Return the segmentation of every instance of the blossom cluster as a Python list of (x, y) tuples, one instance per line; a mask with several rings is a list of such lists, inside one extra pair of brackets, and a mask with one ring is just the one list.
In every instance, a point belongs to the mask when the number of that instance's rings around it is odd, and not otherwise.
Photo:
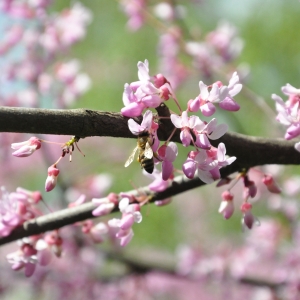
[[(59, 107), (63, 108), (71, 104), (90, 87), (90, 78), (85, 74), (80, 72), (80, 64), (78, 60), (63, 61), (58, 59), (61, 52), (65, 53), (73, 45), (82, 39), (86, 34), (86, 28), (92, 19), (91, 12), (79, 3), (75, 3), (72, 7), (56, 14), (50, 13), (48, 9), (52, 1), (9, 1), (3, 0), (0, 9), (7, 16), (3, 30), (4, 36), (0, 42), (0, 54), (4, 58), (2, 67), (1, 86), (11, 86), (10, 89), (0, 88), (0, 97), (1, 105), (31, 107), (42, 106)], [(23, 53), (20, 58), (16, 59), (15, 52)]]
[[(237, 28), (232, 24), (227, 21), (221, 20), (214, 30), (200, 36), (195, 36), (194, 32), (186, 28), (183, 31), (178, 25), (178, 21), (183, 22), (187, 22), (186, 6), (170, 2), (159, 2), (152, 7), (152, 4), (144, 0), (121, 0), (121, 7), (128, 18), (128, 28), (135, 31), (141, 28), (145, 23), (149, 23), (154, 28), (158, 26), (160, 30), (156, 30), (159, 36), (158, 49), (158, 53), (160, 70), (172, 83), (173, 89), (176, 89), (188, 76), (190, 71), (182, 60), (182, 54), (187, 55), (192, 59), (193, 67), (196, 71), (201, 73), (204, 78), (212, 78), (220, 70), (227, 72), (226, 66), (236, 59), (240, 54), (243, 48), (244, 44), (243, 40), (239, 37)], [(245, 76), (249, 70), (243, 66), (239, 66), (240, 72)], [(145, 12), (150, 9), (156, 18), (147, 18)], [(197, 28), (201, 32), (201, 28)]]
[[(180, 107), (170, 83), (164, 76), (160, 74), (153, 76), (149, 76), (149, 65), (147, 60), (144, 62), (138, 62), (138, 73), (139, 81), (124, 85), (123, 102), (125, 106), (121, 109), (121, 113), (127, 117), (134, 117), (141, 114), (144, 109), (151, 108), (156, 108), (163, 102), (173, 98), (180, 110), (180, 115), (175, 114), (171, 114), (170, 119), (174, 126), (175, 131), (177, 127), (180, 131), (180, 139), (184, 147), (188, 147), (192, 144), (196, 149), (189, 152), (187, 159), (182, 166), (183, 173), (190, 179), (194, 178), (196, 173), (203, 182), (210, 183), (220, 178), (219, 169), (230, 164), (237, 158), (233, 157), (229, 158), (226, 155), (226, 149), (224, 143), (220, 143), (217, 149), (212, 146), (209, 140), (216, 140), (225, 134), (228, 128), (226, 124), (218, 124), (215, 117), (209, 122), (202, 121), (199, 116), (195, 115), (189, 116), (189, 113), (195, 113), (199, 111), (205, 116), (211, 116), (216, 112), (215, 104), (219, 104), (220, 108), (230, 111), (235, 111), (239, 110), (239, 106), (233, 98), (242, 88), (237, 73), (234, 73), (227, 87), (220, 82), (215, 83), (210, 86), (205, 85), (201, 80), (199, 84), (200, 94), (195, 99), (188, 101), (186, 110), (182, 111)], [(157, 135), (157, 131), (159, 128), (159, 123), (154, 120), (152, 112), (148, 109), (144, 115), (141, 125), (132, 119), (128, 119), (128, 125), (131, 132), (135, 135), (139, 136), (144, 132), (148, 132), (151, 137), (150, 141), (153, 152), (157, 153), (156, 158), (156, 163), (162, 162), (162, 179), (165, 181), (172, 178), (174, 169), (173, 164), (178, 154), (178, 150), (176, 144), (169, 144), (169, 140), (159, 147), (160, 142)]]
[[(46, 234), (42, 234), (23, 239), (18, 241), (19, 249), (15, 252), (8, 254), (7, 257), (8, 262), (12, 265), (12, 269), (17, 270), (24, 269), (25, 275), (30, 277), (34, 272), (37, 264), (44, 266), (50, 263), (53, 254), (60, 257), (62, 241), (57, 231)], [(42, 211), (36, 206), (42, 199), (42, 194), (38, 191), (31, 191), (18, 187), (15, 192), (8, 193), (3, 186), (1, 189), (2, 195), (0, 203), (0, 236), (3, 237), (8, 236), (15, 228), (20, 226), (30, 220), (43, 215)]]
[[(298, 89), (289, 84), (283, 86), (281, 90), (288, 98), (285, 103), (281, 97), (275, 94), (272, 95), (272, 99), (275, 101), (278, 114), (276, 118), (278, 122), (288, 127), (284, 136), (286, 140), (290, 140), (300, 136), (300, 110), (299, 106), (300, 102), (300, 89)], [(300, 142), (295, 143), (295, 149), (300, 152)]]

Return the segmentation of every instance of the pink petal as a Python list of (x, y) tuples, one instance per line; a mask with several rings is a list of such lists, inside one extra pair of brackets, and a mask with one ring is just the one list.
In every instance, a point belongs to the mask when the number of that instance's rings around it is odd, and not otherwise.
[(216, 110), (215, 105), (209, 102), (205, 104), (201, 106), (200, 105), (200, 109), (202, 113), (204, 116), (208, 117), (214, 114)]
[(197, 165), (194, 160), (188, 158), (184, 164), (182, 165), (182, 169), (186, 177), (190, 179), (194, 178), (195, 173), (197, 168)]
[(132, 226), (134, 222), (134, 218), (132, 214), (128, 214), (124, 216), (123, 216), (120, 223), (120, 228), (123, 230), (127, 230), (132, 227)]
[(182, 142), (183, 146), (188, 147), (190, 145), (191, 141), (192, 138), (189, 130), (185, 129), (183, 130), (182, 130), (180, 134), (180, 138)]
[(128, 117), (136, 117), (141, 115), (143, 110), (145, 107), (143, 103), (139, 102), (133, 102), (128, 105), (122, 108), (121, 111), (122, 115)]
[(209, 138), (213, 140), (219, 139), (221, 137), (226, 133), (228, 129), (228, 125), (226, 124), (221, 124), (217, 126), (214, 131), (210, 134), (209, 133)]
[(207, 150), (211, 148), (211, 145), (208, 138), (207, 138), (206, 134), (198, 134), (196, 137), (196, 139), (195, 144), (202, 149), (203, 149)]
[(26, 263), (25, 266), (25, 276), (27, 277), (31, 277), (33, 274), (35, 270), (36, 266), (36, 264), (32, 263)]
[(166, 181), (167, 180), (169, 179), (173, 172), (173, 166), (172, 162), (167, 161), (163, 161), (162, 164), (162, 179)]
[(178, 154), (178, 149), (176, 143), (172, 142), (170, 142), (166, 148), (165, 155), (165, 159), (171, 162), (173, 162), (176, 158)]
[(228, 97), (226, 97), (223, 101), (219, 103), (220, 108), (225, 109), (223, 110), (234, 111), (238, 111), (240, 108), (240, 106), (232, 99)]
[(174, 126), (178, 128), (182, 128), (183, 127), (182, 123), (182, 119), (181, 116), (175, 115), (176, 114), (171, 114), (171, 116), (170, 117), (172, 122)]

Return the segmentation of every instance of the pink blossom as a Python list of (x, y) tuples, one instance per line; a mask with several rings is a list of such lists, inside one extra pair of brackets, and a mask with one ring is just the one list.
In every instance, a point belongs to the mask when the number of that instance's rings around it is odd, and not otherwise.
[(115, 208), (118, 203), (118, 195), (113, 193), (111, 193), (105, 198), (100, 199), (94, 198), (93, 197), (92, 201), (97, 207), (92, 212), (93, 215), (99, 217), (97, 216), (102, 216), (108, 214)]
[[(160, 36), (159, 41), (158, 50), (160, 59), (159, 64), (161, 72), (167, 77), (169, 82), (173, 89), (176, 89), (184, 80), (188, 75), (188, 71), (186, 66), (180, 61), (179, 56), (180, 48), (180, 44), (182, 33), (179, 28), (172, 27), (172, 32), (168, 32), (164, 33)], [(158, 86), (155, 84), (156, 88)]]
[(167, 146), (165, 145), (162, 146), (158, 151), (159, 156), (162, 158), (162, 176), (163, 180), (168, 180), (171, 176), (173, 173), (173, 168), (174, 170), (173, 164), (173, 160), (174, 162), (178, 154), (178, 150), (177, 146), (174, 142), (170, 142)]
[(121, 219), (117, 219), (115, 218), (108, 221), (108, 225), (113, 228), (119, 228), (119, 230), (116, 234), (116, 238), (120, 239), (120, 244), (121, 246), (125, 246), (129, 243), (133, 236), (133, 232), (132, 228), (131, 228), (134, 223), (140, 223), (142, 220), (142, 216), (140, 212), (140, 206), (137, 204), (130, 204), (130, 202), (129, 198), (123, 198), (119, 203), (119, 208), (122, 214), (122, 218)]
[(121, 6), (125, 13), (128, 17), (129, 19), (127, 25), (130, 30), (135, 31), (139, 29), (144, 23), (144, 15), (143, 10), (145, 9), (146, 5), (146, 4), (145, 0), (122, 0), (121, 2)]
[(17, 150), (11, 154), (14, 156), (19, 157), (27, 157), (34, 153), (36, 150), (40, 149), (41, 145), (41, 140), (36, 137), (31, 137), (28, 141), (17, 143), (15, 143), (11, 144), (11, 148), (15, 150)]
[(240, 92), (242, 88), (242, 84), (239, 83), (239, 77), (237, 73), (238, 72), (234, 72), (229, 82), (229, 86), (222, 86), (220, 89), (220, 98), (219, 105), (222, 109), (230, 111), (238, 111), (241, 107), (234, 101), (233, 97), (237, 95)]
[(181, 129), (180, 138), (182, 142), (183, 146), (188, 147), (190, 144), (192, 140), (191, 130), (200, 122), (203, 122), (198, 118), (200, 117), (194, 116), (188, 117), (187, 111), (183, 111), (181, 116), (175, 115), (176, 114), (171, 114), (170, 118), (175, 127)]
[[(140, 115), (144, 109), (149, 108), (155, 108), (159, 106), (163, 100), (169, 100), (169, 95), (171, 94), (170, 87), (167, 81), (159, 74), (156, 76), (150, 77), (149, 72), (149, 64), (147, 60), (144, 62), (138, 62), (138, 73), (139, 81), (133, 82), (130, 85), (126, 83), (124, 87), (123, 98), (123, 102), (125, 106), (121, 110), (122, 115), (129, 117), (135, 117)], [(163, 86), (161, 84), (164, 82)]]
[(200, 94), (194, 101), (199, 101), (201, 113), (206, 116), (210, 116), (215, 113), (215, 108), (214, 104), (219, 103), (220, 108), (230, 111), (239, 111), (240, 107), (233, 99), (234, 96), (240, 92), (242, 88), (242, 84), (239, 83), (239, 77), (236, 72), (234, 72), (229, 82), (229, 86), (223, 86), (222, 82), (217, 82), (210, 86), (205, 85), (202, 81), (199, 82)]
[(201, 180), (206, 183), (211, 183), (215, 180), (220, 179), (220, 173), (219, 169), (228, 165), (232, 163), (236, 158), (231, 156), (230, 158), (226, 156), (226, 149), (224, 144), (220, 143), (217, 149), (212, 147), (211, 150), (193, 151), (189, 152), (188, 157), (184, 164), (183, 163), (182, 169), (185, 175), (190, 179), (194, 178), (196, 170), (198, 171), (198, 175)]
[(32, 276), (35, 270), (36, 265), (37, 261), (37, 250), (31, 245), (27, 243), (21, 243), (20, 248), (19, 250), (13, 253), (11, 253), (6, 256), (7, 260), (11, 265), (12, 263), (12, 269), (15, 270), (19, 270), (24, 268), (25, 276), (28, 277)]
[(182, 168), (184, 175), (190, 179), (194, 178), (195, 173), (197, 169), (197, 163), (195, 160), (195, 158), (199, 152), (200, 151), (190, 151), (188, 155), (187, 160), (183, 163)]
[(137, 135), (141, 133), (141, 132), (148, 131), (148, 132), (151, 130), (152, 124), (153, 115), (151, 111), (149, 110), (147, 110), (144, 115), (143, 118), (143, 120), (141, 124), (139, 124), (132, 119), (129, 119), (128, 122), (128, 126), (130, 131), (135, 135)]
[(237, 31), (235, 27), (229, 23), (223, 21), (218, 25), (217, 29), (209, 33), (206, 38), (207, 42), (213, 46), (216, 50), (218, 54), (222, 57), (225, 62), (230, 61), (236, 58), (240, 53), (243, 47), (243, 42), (237, 35)]
[(42, 195), (40, 191), (33, 191), (33, 192), (20, 187), (19, 186), (16, 190), (17, 193), (25, 195), (29, 204), (30, 203), (36, 204), (42, 200)]
[(210, 171), (217, 167), (218, 162), (217, 161), (212, 159), (207, 155), (206, 151), (201, 151), (196, 155), (195, 159), (197, 166), (198, 176), (200, 180), (207, 184), (209, 184), (213, 182), (215, 180), (211, 172)]
[(0, 48), (0, 55), (2, 55), (2, 56), (20, 41), (22, 37), (24, 31), (22, 27), (19, 25), (13, 25), (6, 33), (3, 40), (1, 41)]
[(54, 22), (55, 29), (59, 35), (59, 40), (62, 46), (69, 46), (80, 40), (84, 38), (86, 34), (86, 26), (91, 22), (92, 16), (91, 11), (86, 8), (81, 4), (77, 2), (69, 9), (65, 10), (63, 14), (55, 18), (55, 24)]
[(217, 153), (218, 166), (221, 168), (231, 164), (236, 160), (236, 157), (230, 157), (226, 156), (226, 148), (224, 143), (219, 143)]
[(207, 124), (201, 121), (198, 121), (193, 130), (196, 136), (196, 138), (195, 145), (199, 147), (200, 148), (208, 150), (211, 146), (209, 139), (214, 140), (218, 139), (224, 135), (227, 131), (229, 127), (225, 124), (221, 124), (217, 125), (217, 120), (214, 118)]
[(187, 160), (186, 161), (183, 165), (182, 169), (184, 173), (188, 178), (192, 179), (194, 177), (196, 170), (198, 175), (199, 179), (208, 184), (213, 182), (214, 180), (212, 174), (209, 172), (217, 166), (217, 161), (208, 157), (207, 153), (204, 151), (191, 151), (188, 156)]
[(214, 83), (211, 87), (211, 89), (201, 81), (199, 83), (200, 92), (199, 96), (195, 99), (196, 103), (198, 100), (200, 108), (200, 109), (203, 115), (208, 117), (209, 116), (213, 115), (215, 112), (215, 106), (212, 104), (219, 101), (220, 93), (218, 83)]
[(46, 192), (49, 192), (55, 188), (57, 182), (57, 178), (59, 174), (59, 170), (56, 167), (56, 165), (53, 165), (48, 168), (48, 176), (45, 183), (45, 188)]
[(169, 184), (169, 182), (162, 179), (162, 172), (161, 172), (156, 168), (154, 168), (154, 170), (151, 175), (145, 171), (143, 171), (143, 174), (147, 176), (149, 178), (153, 180), (148, 186), (151, 191), (160, 192), (164, 191), (168, 186)]
[[(276, 118), (279, 122), (288, 127), (285, 135), (285, 139), (289, 140), (299, 136), (300, 134), (300, 114), (299, 109), (300, 101), (300, 90), (295, 88), (289, 84), (285, 85), (287, 86), (282, 87), (282, 91), (290, 97), (285, 103), (282, 98), (275, 94), (272, 94), (272, 98), (276, 103), (276, 109), (278, 113)], [(299, 144), (295, 144), (295, 149), (297, 150)]]

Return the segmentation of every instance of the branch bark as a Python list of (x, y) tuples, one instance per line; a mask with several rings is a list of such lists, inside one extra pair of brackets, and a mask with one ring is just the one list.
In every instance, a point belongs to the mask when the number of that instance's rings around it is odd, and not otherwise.
[[(118, 113), (95, 111), (85, 109), (63, 110), (54, 110), (44, 109), (0, 107), (0, 132), (10, 132), (54, 134), (61, 134), (76, 135), (81, 137), (96, 136), (105, 136), (129, 138), (135, 138), (128, 129), (127, 122), (129, 120)], [(237, 160), (231, 165), (221, 170), (222, 178), (229, 175), (244, 168), (248, 168), (265, 164), (300, 164), (300, 154), (294, 148), (294, 143), (283, 139), (275, 139), (247, 136), (235, 133), (228, 133), (213, 144), (216, 146), (218, 142), (224, 142), (226, 146), (228, 155), (236, 156)], [(0, 238), (0, 245), (28, 236), (33, 235), (60, 228), (64, 226), (88, 219), (93, 218), (92, 211), (95, 207), (93, 203), (87, 203), (80, 206), (66, 209), (43, 216), (25, 223), (20, 227), (15, 229), (9, 236)], [(162, 192), (153, 194), (146, 187), (142, 190), (152, 197), (150, 202), (157, 200), (165, 199), (205, 184), (197, 178), (190, 180), (183, 177), (177, 177), (173, 182), (169, 188)], [(169, 119), (162, 119), (160, 128), (158, 133), (160, 140), (167, 140), (173, 127)], [(159, 116), (168, 116), (169, 112), (166, 106), (162, 106), (157, 109)], [(171, 140), (176, 142), (180, 142), (179, 133), (179, 129)], [(129, 193), (136, 194), (135, 190)], [(118, 211), (116, 207), (114, 211)]]
[[(76, 135), (80, 137), (103, 136), (126, 138), (137, 138), (129, 130), (127, 124), (128, 118), (124, 117), (119, 113), (98, 111), (85, 109), (73, 109), (69, 110), (26, 108), (0, 107), (0, 132), (13, 132), (37, 134)], [(300, 153), (295, 150), (293, 141), (287, 141), (283, 139), (276, 139), (257, 137), (228, 132), (220, 139), (211, 143), (215, 146), (220, 142), (224, 142), (227, 149), (227, 153), (231, 156), (236, 156), (241, 167), (252, 167), (256, 165), (271, 164), (300, 164)], [(162, 120), (158, 135), (161, 140), (166, 140), (169, 136), (173, 128), (169, 120)], [(159, 116), (164, 116), (168, 115), (168, 110), (163, 106), (158, 109)], [(180, 142), (179, 131), (178, 129), (176, 133), (171, 140), (175, 142)]]

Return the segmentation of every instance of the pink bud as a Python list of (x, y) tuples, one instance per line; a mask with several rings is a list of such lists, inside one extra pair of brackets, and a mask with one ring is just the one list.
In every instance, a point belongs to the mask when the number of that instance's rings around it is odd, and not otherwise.
[(222, 196), (223, 200), (228, 201), (232, 201), (234, 197), (232, 193), (231, 193), (227, 190), (223, 192), (221, 196)]
[(241, 209), (241, 210), (244, 214), (243, 219), (243, 223), (250, 229), (251, 229), (255, 220), (253, 215), (251, 211), (252, 207), (252, 205), (250, 203), (246, 202), (242, 204)]
[(225, 219), (229, 219), (232, 215), (234, 211), (233, 198), (233, 194), (226, 190), (222, 194), (223, 201), (221, 203), (219, 209), (219, 213), (221, 213)]
[(15, 143), (11, 144), (11, 148), (15, 150), (17, 150), (11, 154), (17, 157), (26, 157), (31, 155), (36, 150), (40, 149), (41, 145), (41, 141), (36, 137), (31, 137), (28, 141), (17, 143)]
[(247, 199), (249, 196), (253, 198), (253, 196), (254, 198), (257, 192), (257, 188), (254, 182), (254, 181), (249, 180), (248, 176), (246, 176), (248, 175), (244, 176), (244, 184), (245, 188), (244, 193), (244, 199)]
[(154, 84), (156, 88), (160, 88), (162, 86), (166, 83), (168, 83), (167, 79), (161, 74), (158, 74), (154, 76)]
[(59, 174), (59, 170), (55, 167), (57, 166), (53, 165), (48, 168), (48, 176), (45, 183), (45, 188), (46, 192), (49, 192), (55, 188), (57, 181), (57, 177)]
[(281, 193), (281, 190), (276, 183), (271, 175), (265, 175), (262, 180), (262, 181), (266, 186), (269, 191), (269, 192), (274, 193)]
[(171, 94), (169, 89), (167, 85), (163, 86), (160, 89), (160, 97), (165, 100), (169, 100), (170, 94)]
[(188, 103), (188, 111), (195, 112), (199, 111), (200, 106), (200, 102), (199, 98), (195, 98), (197, 99), (192, 100), (194, 99), (189, 100)]
[(134, 222), (134, 218), (133, 214), (127, 214), (123, 216), (120, 223), (120, 228), (123, 230), (127, 230), (132, 227), (132, 226)]

